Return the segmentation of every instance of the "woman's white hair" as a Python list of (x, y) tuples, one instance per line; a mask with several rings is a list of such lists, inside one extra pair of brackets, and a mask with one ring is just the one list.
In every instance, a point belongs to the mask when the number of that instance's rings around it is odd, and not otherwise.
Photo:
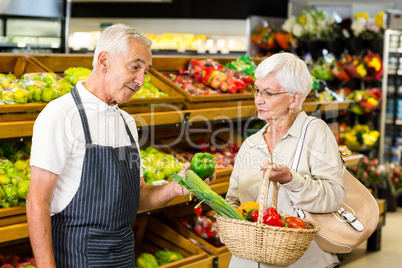
[(129, 26), (122, 24), (115, 24), (103, 30), (97, 43), (96, 48), (94, 53), (93, 66), (94, 71), (97, 67), (97, 57), (101, 51), (105, 51), (110, 54), (112, 59), (119, 54), (124, 54), (129, 52), (128, 44), (130, 40), (137, 40), (142, 42), (150, 48), (151, 48), (152, 42), (151, 40), (139, 31)]
[(301, 101), (296, 107), (300, 109), (305, 99), (310, 92), (312, 87), (313, 82), (309, 71), (305, 62), (296, 56), (290, 53), (286, 52), (281, 53), (277, 53), (267, 58), (260, 63), (255, 71), (255, 75), (256, 79), (261, 80), (265, 79), (269, 74), (276, 74), (277, 81), (285, 90), (291, 94), (297, 93), (301, 93)]

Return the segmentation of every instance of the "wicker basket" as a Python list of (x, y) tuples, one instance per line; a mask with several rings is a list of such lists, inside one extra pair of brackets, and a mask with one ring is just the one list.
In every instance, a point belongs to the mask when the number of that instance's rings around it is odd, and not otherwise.
[[(255, 261), (280, 265), (288, 265), (292, 264), (302, 257), (310, 245), (315, 235), (320, 229), (312, 223), (306, 222), (306, 229), (298, 229), (270, 226), (262, 223), (266, 192), (268, 187), (269, 177), (272, 167), (269, 167), (264, 177), (262, 191), (260, 196), (259, 213), (258, 222), (251, 222), (243, 220), (238, 220), (229, 218), (225, 218), (217, 214), (215, 214), (222, 239), (230, 252), (237, 257)], [(277, 204), (277, 197), (278, 191), (276, 182), (274, 183), (272, 205), (275, 208)]]

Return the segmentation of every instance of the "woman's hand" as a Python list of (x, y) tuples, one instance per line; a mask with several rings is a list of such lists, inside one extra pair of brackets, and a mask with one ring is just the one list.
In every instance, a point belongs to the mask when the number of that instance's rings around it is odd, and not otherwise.
[(291, 171), (286, 165), (280, 164), (276, 164), (273, 162), (269, 161), (265, 161), (261, 166), (261, 170), (263, 170), (263, 175), (265, 178), (265, 174), (268, 166), (271, 165), (272, 169), (270, 175), (269, 180), (273, 182), (277, 182), (283, 184), (287, 183), (291, 181), (292, 181), (292, 175)]

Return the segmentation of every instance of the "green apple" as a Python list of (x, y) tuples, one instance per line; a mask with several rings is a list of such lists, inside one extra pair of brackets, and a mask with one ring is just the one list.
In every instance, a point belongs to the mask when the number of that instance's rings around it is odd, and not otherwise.
[(42, 98), (42, 90), (40, 88), (36, 87), (34, 90), (33, 95), (33, 100), (37, 102), (41, 102), (42, 101), (41, 96)]
[(14, 95), (12, 91), (8, 90), (3, 90), (1, 96), (1, 98), (5, 104), (14, 104)]
[(51, 87), (51, 89), (53, 89), (55, 93), (55, 95), (54, 99), (60, 97), (65, 94), (62, 87), (61, 86), (61, 85), (56, 82), (57, 83), (53, 83)]
[(29, 93), (28, 98), (28, 102), (32, 102), (34, 99), (34, 93), (38, 90), (40, 90), (37, 87), (33, 86), (26, 86), (25, 88)]
[(32, 80), (38, 81), (42, 78), (39, 77), (41, 76), (35, 73), (26, 73), (28, 74), (24, 74), (21, 78), (21, 80), (28, 81), (34, 81)]
[(56, 77), (54, 73), (44, 73), (43, 75), (42, 73), (41, 79), (42, 77), (42, 81), (46, 82), (49, 86), (53, 85), (57, 81)]
[(10, 73), (7, 74), (8, 78), (9, 78), (14, 81), (15, 79), (16, 81), (16, 78), (14, 74)]
[(6, 89), (10, 86), (13, 81), (11, 78), (4, 78), (0, 83), (2, 87)]
[(26, 104), (28, 102), (29, 92), (28, 90), (18, 87), (13, 89), (14, 98), (16, 102), (22, 104)]
[(47, 103), (51, 101), (57, 97), (57, 93), (51, 88), (44, 88), (42, 91), (41, 99), (42, 101)]
[(0, 175), (0, 184), (2, 185), (6, 185), (11, 184), (12, 181), (10, 180), (12, 179), (4, 175)]
[(21, 171), (26, 170), (26, 168), (27, 168), (29, 164), (28, 162), (21, 159), (17, 160), (14, 164), (17, 168), (17, 169)]
[(66, 80), (64, 79), (62, 79), (58, 81), (59, 85), (62, 87), (64, 94), (66, 94), (70, 92), (71, 92), (72, 88), (71, 84)]

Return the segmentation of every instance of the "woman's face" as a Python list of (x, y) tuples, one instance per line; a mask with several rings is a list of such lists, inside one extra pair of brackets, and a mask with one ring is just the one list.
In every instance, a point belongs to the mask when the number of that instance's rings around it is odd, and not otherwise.
[[(268, 121), (273, 119), (277, 119), (282, 117), (286, 117), (289, 112), (289, 108), (291, 107), (291, 101), (293, 96), (286, 93), (285, 94), (286, 90), (277, 82), (276, 74), (270, 74), (264, 79), (260, 80), (256, 80), (254, 85), (256, 89), (261, 92), (255, 95), (255, 104), (257, 108), (258, 112), (258, 118), (262, 120)], [(269, 95), (268, 93), (276, 94), (276, 95)], [(284, 94), (277, 94), (275, 93), (282, 93)]]

